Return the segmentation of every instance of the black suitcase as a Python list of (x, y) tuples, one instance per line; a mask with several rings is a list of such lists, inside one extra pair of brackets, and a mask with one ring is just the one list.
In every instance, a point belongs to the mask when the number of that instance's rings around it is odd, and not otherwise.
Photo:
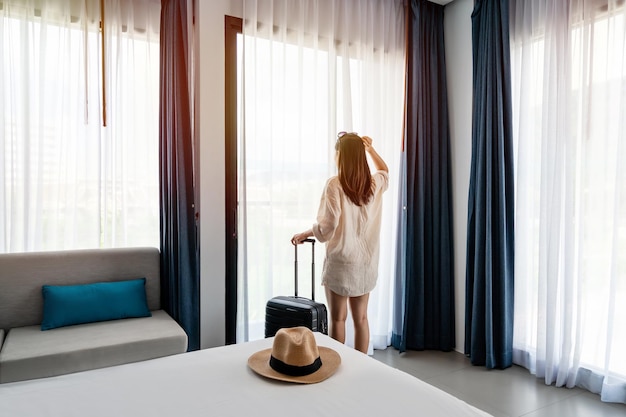
[(295, 244), (295, 262), (294, 260), (295, 291), (294, 296), (276, 296), (269, 300), (266, 305), (265, 326), (265, 337), (272, 337), (281, 328), (304, 326), (314, 331), (320, 332), (324, 334), (328, 334), (328, 320), (326, 307), (323, 303), (315, 302), (315, 278), (314, 261), (315, 253), (314, 249), (315, 243), (315, 239), (307, 239), (304, 241), (312, 243), (312, 261), (311, 265), (312, 273), (312, 299), (298, 297), (298, 273), (297, 246)]

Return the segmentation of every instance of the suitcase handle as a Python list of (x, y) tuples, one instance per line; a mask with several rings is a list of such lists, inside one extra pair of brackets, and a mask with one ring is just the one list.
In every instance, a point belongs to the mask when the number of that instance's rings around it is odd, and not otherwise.
[[(314, 263), (315, 251), (314, 249), (315, 245), (315, 239), (311, 238), (303, 239), (303, 242), (310, 242), (312, 245), (312, 260), (311, 264), (312, 278), (311, 284), (312, 300), (315, 301), (315, 267)], [(295, 255), (294, 268), (295, 292), (295, 296), (298, 297), (298, 270), (297, 249), (298, 245), (294, 245)]]

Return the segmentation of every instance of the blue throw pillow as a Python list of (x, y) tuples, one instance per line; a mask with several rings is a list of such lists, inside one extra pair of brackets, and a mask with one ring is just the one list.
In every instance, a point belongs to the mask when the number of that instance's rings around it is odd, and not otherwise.
[(145, 288), (145, 278), (113, 282), (102, 282), (79, 285), (67, 285), (63, 286), (43, 285), (42, 290), (44, 304), (41, 330), (47, 330), (70, 325), (134, 317), (145, 317), (152, 316), (147, 304)]

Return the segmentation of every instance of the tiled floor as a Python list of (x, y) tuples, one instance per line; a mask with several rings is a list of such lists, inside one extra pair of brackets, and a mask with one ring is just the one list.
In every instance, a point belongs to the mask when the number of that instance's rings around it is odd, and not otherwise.
[(621, 417), (626, 417), (626, 405), (601, 402), (599, 396), (578, 388), (570, 389), (544, 385), (543, 380), (537, 378), (522, 367), (516, 366), (503, 370), (488, 370), (483, 367), (472, 366), (468, 358), (457, 352), (421, 351), (409, 351), (401, 354), (391, 347), (384, 350), (374, 350), (374, 358), (417, 377), (497, 417)]

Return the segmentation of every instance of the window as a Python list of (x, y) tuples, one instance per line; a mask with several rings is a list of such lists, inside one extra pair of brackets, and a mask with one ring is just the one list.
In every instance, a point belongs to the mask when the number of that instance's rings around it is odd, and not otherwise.
[[(227, 328), (236, 328), (236, 332), (227, 331), (229, 341), (255, 340), (264, 336), (265, 303), (273, 296), (294, 294), (294, 249), (290, 242), (291, 236), (311, 226), (315, 219), (325, 181), (337, 172), (334, 161), (334, 144), (338, 130), (354, 131), (372, 136), (378, 151), (385, 158), (390, 170), (390, 188), (385, 194), (378, 284), (370, 299), (370, 327), (373, 346), (387, 346), (390, 335), (390, 305), (395, 255), (395, 237), (397, 213), (398, 173), (402, 138), (404, 85), (404, 47), (403, 4), (399, 2), (363, 2), (327, 4), (313, 11), (305, 4), (286, 2), (283, 11), (275, 11), (272, 24), (262, 21), (267, 3), (259, 3), (258, 14), (243, 21), (251, 22), (240, 36), (240, 91), (236, 93), (236, 35), (227, 44), (227, 70), (233, 76), (227, 87), (227, 139), (226, 147), (231, 176), (227, 172), (227, 198), (231, 196), (231, 204), (227, 203), (227, 223), (239, 219), (229, 226), (227, 257), (227, 313)], [(299, 246), (299, 295), (310, 297), (310, 246)], [(323, 245), (316, 245), (316, 300), (325, 301), (320, 281), (324, 251)], [(363, 20), (363, 24), (346, 24), (354, 15)], [(239, 124), (237, 107), (231, 97), (241, 100)], [(331, 13), (336, 17), (336, 28), (329, 27)], [(286, 22), (278, 21), (285, 16), (298, 16)]]
[[(604, 390), (615, 376), (623, 387), (626, 376), (626, 337), (623, 331), (626, 313), (626, 241), (626, 172), (619, 166), (625, 157), (626, 63), (626, 15), (622, 3), (610, 2), (599, 9), (594, 1), (566, 7), (567, 2), (543, 11), (538, 2), (513, 17), (512, 46), (513, 90), (516, 143), (516, 284), (514, 349), (519, 352), (516, 361), (559, 386), (581, 384), (594, 392), (602, 392), (611, 401), (624, 401), (611, 394), (615, 389)], [(592, 374), (603, 376), (593, 380)]]
[(38, 2), (40, 9), (18, 1), (4, 1), (0, 10), (0, 52), (3, 57), (0, 68), (0, 252), (131, 246), (159, 246), (158, 157), (159, 1), (106, 1), (104, 55), (97, 1), (81, 2), (54, 0)]

